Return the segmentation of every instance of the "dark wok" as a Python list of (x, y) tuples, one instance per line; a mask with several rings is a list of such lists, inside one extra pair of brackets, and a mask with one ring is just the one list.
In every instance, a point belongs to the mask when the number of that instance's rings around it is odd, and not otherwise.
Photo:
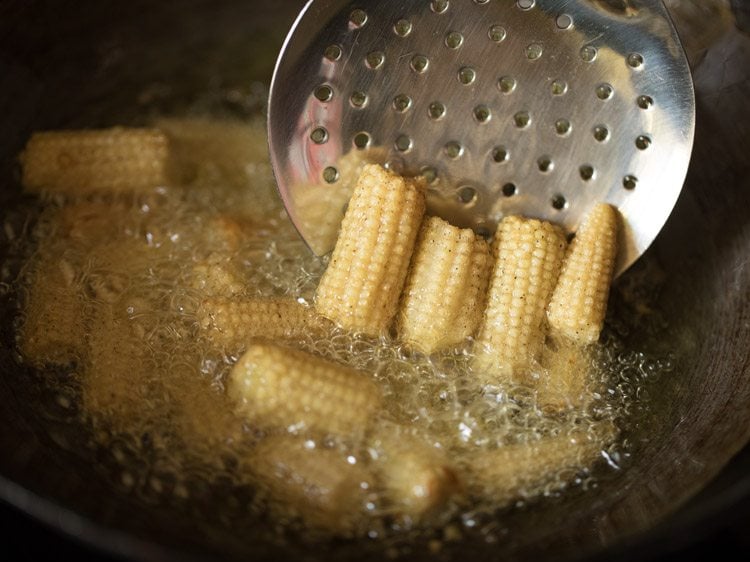
[[(739, 502), (750, 502), (750, 477), (743, 470), (729, 470), (717, 481), (716, 476), (750, 439), (750, 115), (750, 19), (747, 2), (735, 0), (732, 7), (692, 16), (687, 1), (671, 1), (693, 65), (698, 104), (697, 141), (686, 187), (669, 223), (642, 263), (657, 263), (666, 273), (657, 303), (667, 326), (658, 342), (634, 331), (625, 338), (629, 346), (674, 358), (674, 371), (649, 385), (650, 402), (636, 413), (627, 434), (633, 455), (620, 472), (604, 475), (597, 490), (548, 500), (544, 510), (524, 509), (502, 515), (508, 539), (491, 545), (469, 534), (463, 542), (445, 545), (445, 558), (577, 557), (598, 554), (628, 556), (632, 548), (650, 549), (671, 541)], [(166, 1), (17, 0), (0, 2), (0, 211), (11, 227), (0, 230), (0, 263), (12, 278), (24, 258), (16, 236), (28, 228), (33, 201), (20, 193), (16, 157), (32, 130), (145, 123), (152, 115), (180, 114), (200, 96), (210, 112), (243, 116), (263, 109), (262, 89), (255, 81), (268, 81), (277, 48), (301, 1), (180, 0)], [(202, 555), (260, 559), (279, 557), (380, 559), (383, 555), (375, 543), (341, 542), (314, 547), (291, 540), (285, 545), (259, 540), (267, 522), (249, 520), (237, 525), (252, 492), (228, 489), (220, 482), (196, 483), (195, 493), (186, 501), (139, 498), (118, 488), (107, 452), (89, 447), (85, 430), (69, 432), (69, 412), (39, 407), (49, 401), (42, 378), (65, 373), (41, 374), (17, 363), (13, 334), (17, 303), (12, 285), (2, 283), (0, 295), (0, 498), (47, 523), (108, 550), (136, 558), (157, 559)], [(205, 96), (206, 92), (241, 90), (243, 102), (226, 95)], [(430, 556), (425, 544), (415, 543), (410, 552), (421, 559)], [(713, 480), (711, 491), (684, 505)]]

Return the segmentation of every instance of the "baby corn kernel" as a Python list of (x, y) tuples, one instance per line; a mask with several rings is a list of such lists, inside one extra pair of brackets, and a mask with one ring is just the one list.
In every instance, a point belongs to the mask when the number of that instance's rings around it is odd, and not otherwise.
[(304, 438), (293, 436), (275, 436), (265, 440), (252, 452), (248, 461), (248, 469), (268, 492), (272, 501), (277, 504), (280, 514), (299, 516), (308, 526), (324, 529), (340, 535), (354, 534), (365, 515), (366, 491), (372, 484), (373, 479), (369, 472), (359, 464), (351, 464), (337, 451), (316, 446), (308, 447)]
[(316, 430), (338, 435), (350, 435), (364, 432), (380, 408), (382, 399), (380, 390), (367, 374), (323, 359), (299, 350), (267, 343), (253, 343), (233, 368), (229, 377), (228, 392), (236, 402), (239, 410), (260, 425), (284, 428)]
[(344, 217), (338, 239), (328, 266), (318, 286), (315, 301), (316, 310), (340, 326), (355, 331), (371, 335), (381, 335), (387, 331), (397, 312), (398, 302), (405, 280), (425, 208), (424, 181), (420, 179), (405, 179), (373, 164), (365, 166), (355, 188)]
[(490, 259), (489, 246), (485, 240), (476, 236), (471, 229), (460, 229), (437, 217), (430, 217), (425, 220), (420, 232), (401, 304), (399, 316), (399, 334), (403, 339), (422, 352), (429, 353), (457, 344), (474, 334), (481, 320), (489, 273)]
[(204, 299), (198, 310), (198, 323), (203, 334), (218, 348), (234, 351), (242, 350), (256, 337), (275, 339), (281, 338), (288, 339), (300, 338), (313, 334), (320, 334), (332, 328), (330, 322), (317, 314), (313, 308), (290, 298), (213, 297)]
[(528, 496), (531, 490), (537, 490), (546, 484), (546, 488), (550, 491), (563, 488), (570, 479), (570, 475), (563, 472), (578, 472), (583, 467), (590, 467), (601, 455), (601, 451), (616, 439), (617, 431), (613, 424), (604, 422), (587, 427), (580, 427), (570, 432), (525, 443), (504, 446), (494, 450), (478, 450), (468, 454), (466, 469), (472, 482), (471, 487), (473, 493), (495, 498), (506, 503), (515, 498)]
[(405, 428), (387, 426), (379, 430), (370, 444), (379, 452), (377, 462), (373, 464), (377, 477), (389, 500), (390, 510), (399, 515), (407, 517), (416, 522), (443, 508), (450, 498), (462, 489), (455, 469), (449, 461), (445, 452), (430, 445), (427, 441), (406, 433)]
[(559, 227), (547, 222), (515, 216), (509, 216), (502, 220), (498, 228), (493, 248), (495, 261), (490, 283), (488, 300), (483, 322), (475, 347), (475, 367), (483, 374), (480, 378), (495, 383), (523, 381), (524, 371), (541, 350), (545, 334), (544, 314), (559, 274), (566, 245), (564, 233)]
[(597, 204), (588, 215), (579, 229), (566, 254), (560, 275), (549, 305), (547, 316), (551, 328), (554, 332), (583, 345), (597, 342), (603, 326), (608, 297), (617, 255), (619, 218), (618, 211), (609, 204)]
[(56, 260), (46, 260), (37, 264), (33, 272), (26, 297), (23, 320), (18, 340), (20, 350), (26, 361), (34, 365), (58, 364), (63, 365), (71, 363), (80, 358), (85, 345), (86, 319), (82, 310), (84, 301), (83, 288), (77, 278), (77, 272), (73, 265), (62, 256)]
[(596, 374), (595, 357), (590, 348), (578, 345), (565, 338), (554, 338), (546, 345), (542, 355), (541, 362), (543, 369), (542, 374), (536, 385), (537, 399), (537, 406), (547, 412), (555, 412), (570, 408), (581, 408), (591, 401), (594, 393), (602, 389), (596, 388), (595, 372)]
[(22, 181), (24, 188), (31, 192), (43, 191), (73, 196), (82, 196), (98, 193), (124, 193), (145, 191), (167, 184), (167, 175), (169, 148), (166, 136), (160, 130), (116, 127), (102, 130), (56, 131), (35, 133), (28, 142), (20, 158), (23, 170)]

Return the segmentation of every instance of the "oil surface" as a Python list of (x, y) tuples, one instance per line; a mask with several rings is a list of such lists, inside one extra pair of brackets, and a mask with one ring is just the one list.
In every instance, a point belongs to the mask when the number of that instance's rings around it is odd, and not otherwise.
[[(269, 434), (236, 414), (225, 392), (227, 377), (243, 349), (219, 348), (201, 330), (197, 312), (207, 297), (282, 296), (310, 303), (326, 263), (310, 253), (287, 219), (277, 195), (267, 154), (263, 123), (192, 118), (163, 120), (155, 124), (170, 135), (179, 157), (182, 180), (143, 196), (48, 200), (29, 242), (35, 249), (19, 280), (24, 312), (18, 322), (18, 346), (25, 360), (44, 370), (57, 364), (47, 379), (56, 407), (76, 411), (70, 426), (89, 428), (92, 446), (110, 451), (113, 486), (150, 504), (166, 496), (187, 499), (201, 484), (234, 490), (253, 489), (252, 500), (236, 508), (230, 519), (272, 513), (279, 538), (291, 528), (305, 536), (320, 537), (318, 521), (254, 477), (250, 459)], [(473, 381), (470, 342), (451, 351), (427, 356), (412, 351), (392, 338), (369, 339), (339, 330), (324, 337), (309, 336), (285, 343), (370, 373), (384, 394), (383, 427), (390, 427), (398, 438), (416, 438), (448, 459), (463, 484), (462, 493), (430, 517), (415, 517), (395, 508), (393, 498), (376, 484), (366, 490), (354, 533), (389, 541), (419, 534), (448, 541), (470, 528), (485, 525), (487, 540), (497, 540), (493, 517), (500, 508), (559, 493), (566, 487), (594, 487), (596, 470), (620, 469), (629, 454), (626, 441), (596, 435), (601, 426), (626, 427), (633, 410), (647, 399), (647, 381), (671, 371), (671, 361), (624, 349), (619, 336), (637, 318), (645, 317), (650, 331), (660, 329), (647, 304), (652, 275), (644, 281), (635, 276), (622, 287), (623, 305), (609, 318), (602, 344), (590, 355), (590, 399), (585, 407), (550, 414), (537, 407), (531, 388), (478, 387)], [(600, 446), (594, 454), (574, 456), (572, 461), (554, 463), (531, 485), (509, 491), (486, 483), (490, 477), (477, 472), (476, 453), (497, 451), (507, 447), (543, 447), (550, 439), (587, 435)], [(380, 444), (365, 436), (357, 443), (288, 426), (284, 431), (299, 437), (300, 448), (331, 451), (346, 464), (378, 468), (384, 454)], [(60, 367), (73, 377), (55, 376)]]

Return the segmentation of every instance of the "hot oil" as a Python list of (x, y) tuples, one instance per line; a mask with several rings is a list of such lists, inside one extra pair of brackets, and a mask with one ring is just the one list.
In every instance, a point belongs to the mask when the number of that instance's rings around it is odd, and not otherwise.
[[(184, 185), (163, 188), (150, 195), (78, 201), (49, 201), (36, 229), (36, 249), (23, 274), (22, 299), (25, 303), (18, 339), (22, 353), (35, 323), (47, 333), (59, 329), (64, 332), (53, 349), (24, 353), (38, 365), (56, 362), (73, 376), (44, 378), (57, 407), (78, 413), (68, 421), (73, 429), (89, 428), (89, 448), (105, 452), (100, 466), (116, 488), (149, 504), (189, 502), (192, 497), (227, 499), (213, 502), (217, 520), (231, 528), (267, 513), (271, 491), (255, 484), (243, 465), (265, 433), (235, 415), (225, 395), (225, 379), (238, 357), (216, 349), (200, 333), (196, 311), (207, 296), (286, 296), (310, 303), (326, 262), (313, 256), (291, 226), (276, 195), (261, 122), (221, 122), (200, 119), (163, 121), (158, 124), (180, 142)], [(609, 320), (603, 344), (590, 359), (593, 376), (587, 407), (550, 413), (537, 407), (531, 388), (479, 388), (473, 381), (470, 343), (451, 351), (425, 357), (391, 338), (368, 338), (339, 331), (323, 338), (307, 336), (293, 345), (372, 374), (385, 395), (382, 422), (427, 442), (453, 462), (471, 499), (452, 502), (442, 515), (422, 523), (394, 512), (377, 488), (370, 489), (364, 509), (370, 515), (356, 532), (391, 542), (421, 534), (445, 540), (480, 527), (487, 540), (498, 540), (497, 510), (508, 505), (508, 498), (470, 493), (478, 487), (467, 465), (475, 451), (541, 443), (544, 439), (590, 431), (608, 422), (625, 429), (632, 414), (647, 398), (649, 381), (671, 372), (671, 361), (624, 348), (622, 333), (637, 320), (658, 332), (658, 322), (636, 306), (642, 300), (638, 283), (628, 289), (635, 305), (619, 307)], [(557, 467), (534, 487), (523, 489), (514, 502), (558, 494), (565, 488), (595, 486), (589, 460)], [(381, 451), (365, 442), (353, 444), (302, 433), (306, 446), (335, 450), (348, 464), (377, 465)], [(296, 511), (270, 501), (270, 510), (278, 524), (270, 526), (277, 539), (288, 533), (283, 523), (290, 523), (305, 536), (319, 537), (320, 529), (300, 524)], [(613, 470), (622, 468), (628, 456), (627, 442), (604, 440), (599, 454)], [(74, 316), (73, 329), (59, 320)]]

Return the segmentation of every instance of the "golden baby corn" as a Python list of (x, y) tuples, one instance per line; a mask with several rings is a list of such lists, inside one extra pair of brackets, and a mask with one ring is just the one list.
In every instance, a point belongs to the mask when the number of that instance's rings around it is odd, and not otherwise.
[(617, 210), (610, 205), (601, 203), (595, 206), (583, 222), (569, 248), (565, 257), (560, 275), (549, 305), (547, 316), (550, 327), (555, 333), (568, 338), (579, 344), (589, 344), (597, 341), (603, 326), (609, 292), (616, 260), (619, 216)]
[(490, 283), (488, 300), (483, 321), (475, 347), (476, 356), (475, 367), (483, 373), (481, 379), (494, 382), (517, 381), (523, 378), (523, 371), (538, 354), (544, 341), (545, 329), (545, 310), (558, 277), (566, 245), (565, 235), (560, 228), (550, 223), (516, 216), (508, 216), (499, 224), (493, 248), (495, 261)]
[[(261, 122), (247, 122), (210, 117), (172, 117), (155, 120), (155, 126), (169, 138), (171, 158), (175, 176), (194, 187), (216, 184), (222, 191), (227, 186), (236, 190), (245, 190), (252, 189), (263, 180), (270, 179), (271, 173), (266, 142), (256, 142), (266, 136), (265, 128)], [(266, 201), (257, 201), (262, 205)]]
[(348, 206), (330, 262), (317, 289), (315, 305), (319, 313), (345, 328), (372, 335), (379, 335), (385, 332), (396, 315), (399, 297), (404, 284), (425, 207), (423, 180), (405, 179), (388, 171), (377, 165), (366, 165), (363, 170)]
[(119, 201), (110, 203), (84, 201), (58, 208), (50, 207), (40, 218), (36, 226), (36, 234), (39, 238), (35, 259), (25, 276), (23, 320), (19, 340), (20, 350), (27, 360), (37, 365), (79, 362), (85, 357), (86, 335), (91, 329), (91, 300), (113, 302), (126, 287), (133, 272), (148, 256), (148, 247), (138, 239), (128, 237), (113, 241), (118, 229), (129, 227), (128, 206)]
[(595, 358), (590, 348), (580, 346), (569, 341), (564, 338), (557, 338), (550, 341), (543, 352), (541, 361), (543, 369), (539, 379), (536, 384), (537, 405), (545, 411), (557, 411), (567, 408), (579, 408), (590, 402), (597, 389)]
[(18, 339), (20, 350), (26, 360), (32, 364), (39, 366), (47, 364), (67, 364), (81, 358), (85, 345), (86, 321), (83, 309), (84, 298), (83, 289), (73, 264), (63, 256), (55, 257), (51, 255), (37, 263), (32, 273), (25, 299), (23, 321)]
[(347, 204), (351, 197), (356, 184), (365, 166), (369, 164), (381, 163), (386, 160), (387, 151), (382, 147), (350, 151), (336, 161), (335, 168), (338, 173), (338, 178), (334, 183), (320, 182), (297, 186), (287, 194), (292, 197), (294, 221), (305, 234), (305, 240), (316, 255), (325, 255), (334, 248)]
[(420, 232), (401, 303), (399, 315), (399, 333), (402, 338), (421, 351), (428, 353), (459, 343), (473, 334), (481, 321), (490, 265), (489, 246), (485, 240), (476, 236), (471, 229), (460, 229), (437, 217), (430, 217), (425, 220)]
[(542, 490), (561, 489), (570, 481), (572, 475), (590, 467), (601, 455), (601, 451), (616, 438), (616, 429), (611, 423), (605, 422), (587, 427), (581, 427), (570, 432), (528, 443), (509, 445), (493, 450), (478, 450), (468, 453), (466, 468), (472, 481), (473, 492), (503, 503), (518, 497), (527, 497), (539, 494)]
[(135, 302), (126, 304), (120, 298), (114, 302), (103, 302), (96, 305), (93, 310), (89, 335), (87, 339), (88, 347), (85, 365), (86, 375), (82, 389), (83, 403), (88, 411), (104, 417), (116, 426), (127, 426), (129, 420), (142, 418), (145, 410), (144, 405), (152, 394), (157, 397), (165, 392), (160, 381), (148, 380), (149, 349), (144, 340), (144, 326), (139, 322), (132, 322), (127, 311), (128, 306), (148, 307)]
[[(212, 255), (206, 260), (196, 263), (192, 268), (191, 286), (201, 295), (215, 299), (204, 302), (203, 313), (216, 307), (216, 297), (238, 297), (246, 290), (246, 284), (235, 263), (227, 259), (223, 259), (218, 256)], [(210, 325), (210, 313), (208, 313), (205, 320), (200, 323), (206, 326)], [(227, 317), (231, 318), (234, 314), (230, 313)], [(226, 308), (220, 305), (221, 311)], [(223, 312), (219, 312), (220, 316), (224, 316)], [(241, 317), (236, 320), (241, 323)], [(237, 302), (233, 298), (231, 302)]]
[(274, 436), (263, 441), (251, 454), (248, 460), (248, 469), (266, 490), (282, 514), (300, 516), (308, 526), (329, 530), (342, 535), (353, 534), (365, 516), (366, 490), (372, 486), (372, 476), (359, 464), (350, 464), (339, 451), (321, 448), (317, 443), (310, 447), (305, 439), (291, 436)]
[(261, 425), (314, 430), (340, 435), (349, 435), (364, 432), (381, 406), (381, 391), (367, 374), (315, 356), (299, 350), (267, 343), (258, 342), (251, 345), (233, 368), (230, 375), (228, 392), (236, 402), (240, 411)]
[(29, 140), (21, 157), (23, 171), (22, 182), (26, 190), (33, 192), (45, 191), (74, 196), (88, 195), (94, 193), (125, 193), (143, 191), (167, 184), (167, 173), (169, 150), (167, 137), (160, 130), (117, 127), (113, 129), (57, 131), (35, 133)]
[(445, 452), (432, 446), (427, 442), (402, 430), (388, 426), (377, 433), (371, 444), (379, 453), (375, 468), (378, 478), (388, 498), (390, 507), (395, 513), (406, 516), (417, 521), (437, 511), (446, 504), (449, 499), (460, 490), (461, 486), (455, 470), (449, 461)]
[(253, 338), (260, 337), (271, 339), (284, 338), (288, 339), (304, 337), (311, 334), (319, 334), (331, 328), (330, 322), (317, 314), (313, 308), (290, 298), (222, 297), (205, 298), (199, 308), (198, 315), (199, 325), (204, 335), (217, 347), (229, 350), (240, 350), (247, 346)]
[(98, 200), (91, 201), (81, 200), (64, 206), (59, 210), (59, 214), (55, 218), (54, 229), (57, 236), (65, 236), (76, 249), (87, 250), (98, 246), (117, 238), (124, 229), (135, 229), (136, 220), (131, 220), (132, 206), (126, 202), (121, 200), (104, 201)]

